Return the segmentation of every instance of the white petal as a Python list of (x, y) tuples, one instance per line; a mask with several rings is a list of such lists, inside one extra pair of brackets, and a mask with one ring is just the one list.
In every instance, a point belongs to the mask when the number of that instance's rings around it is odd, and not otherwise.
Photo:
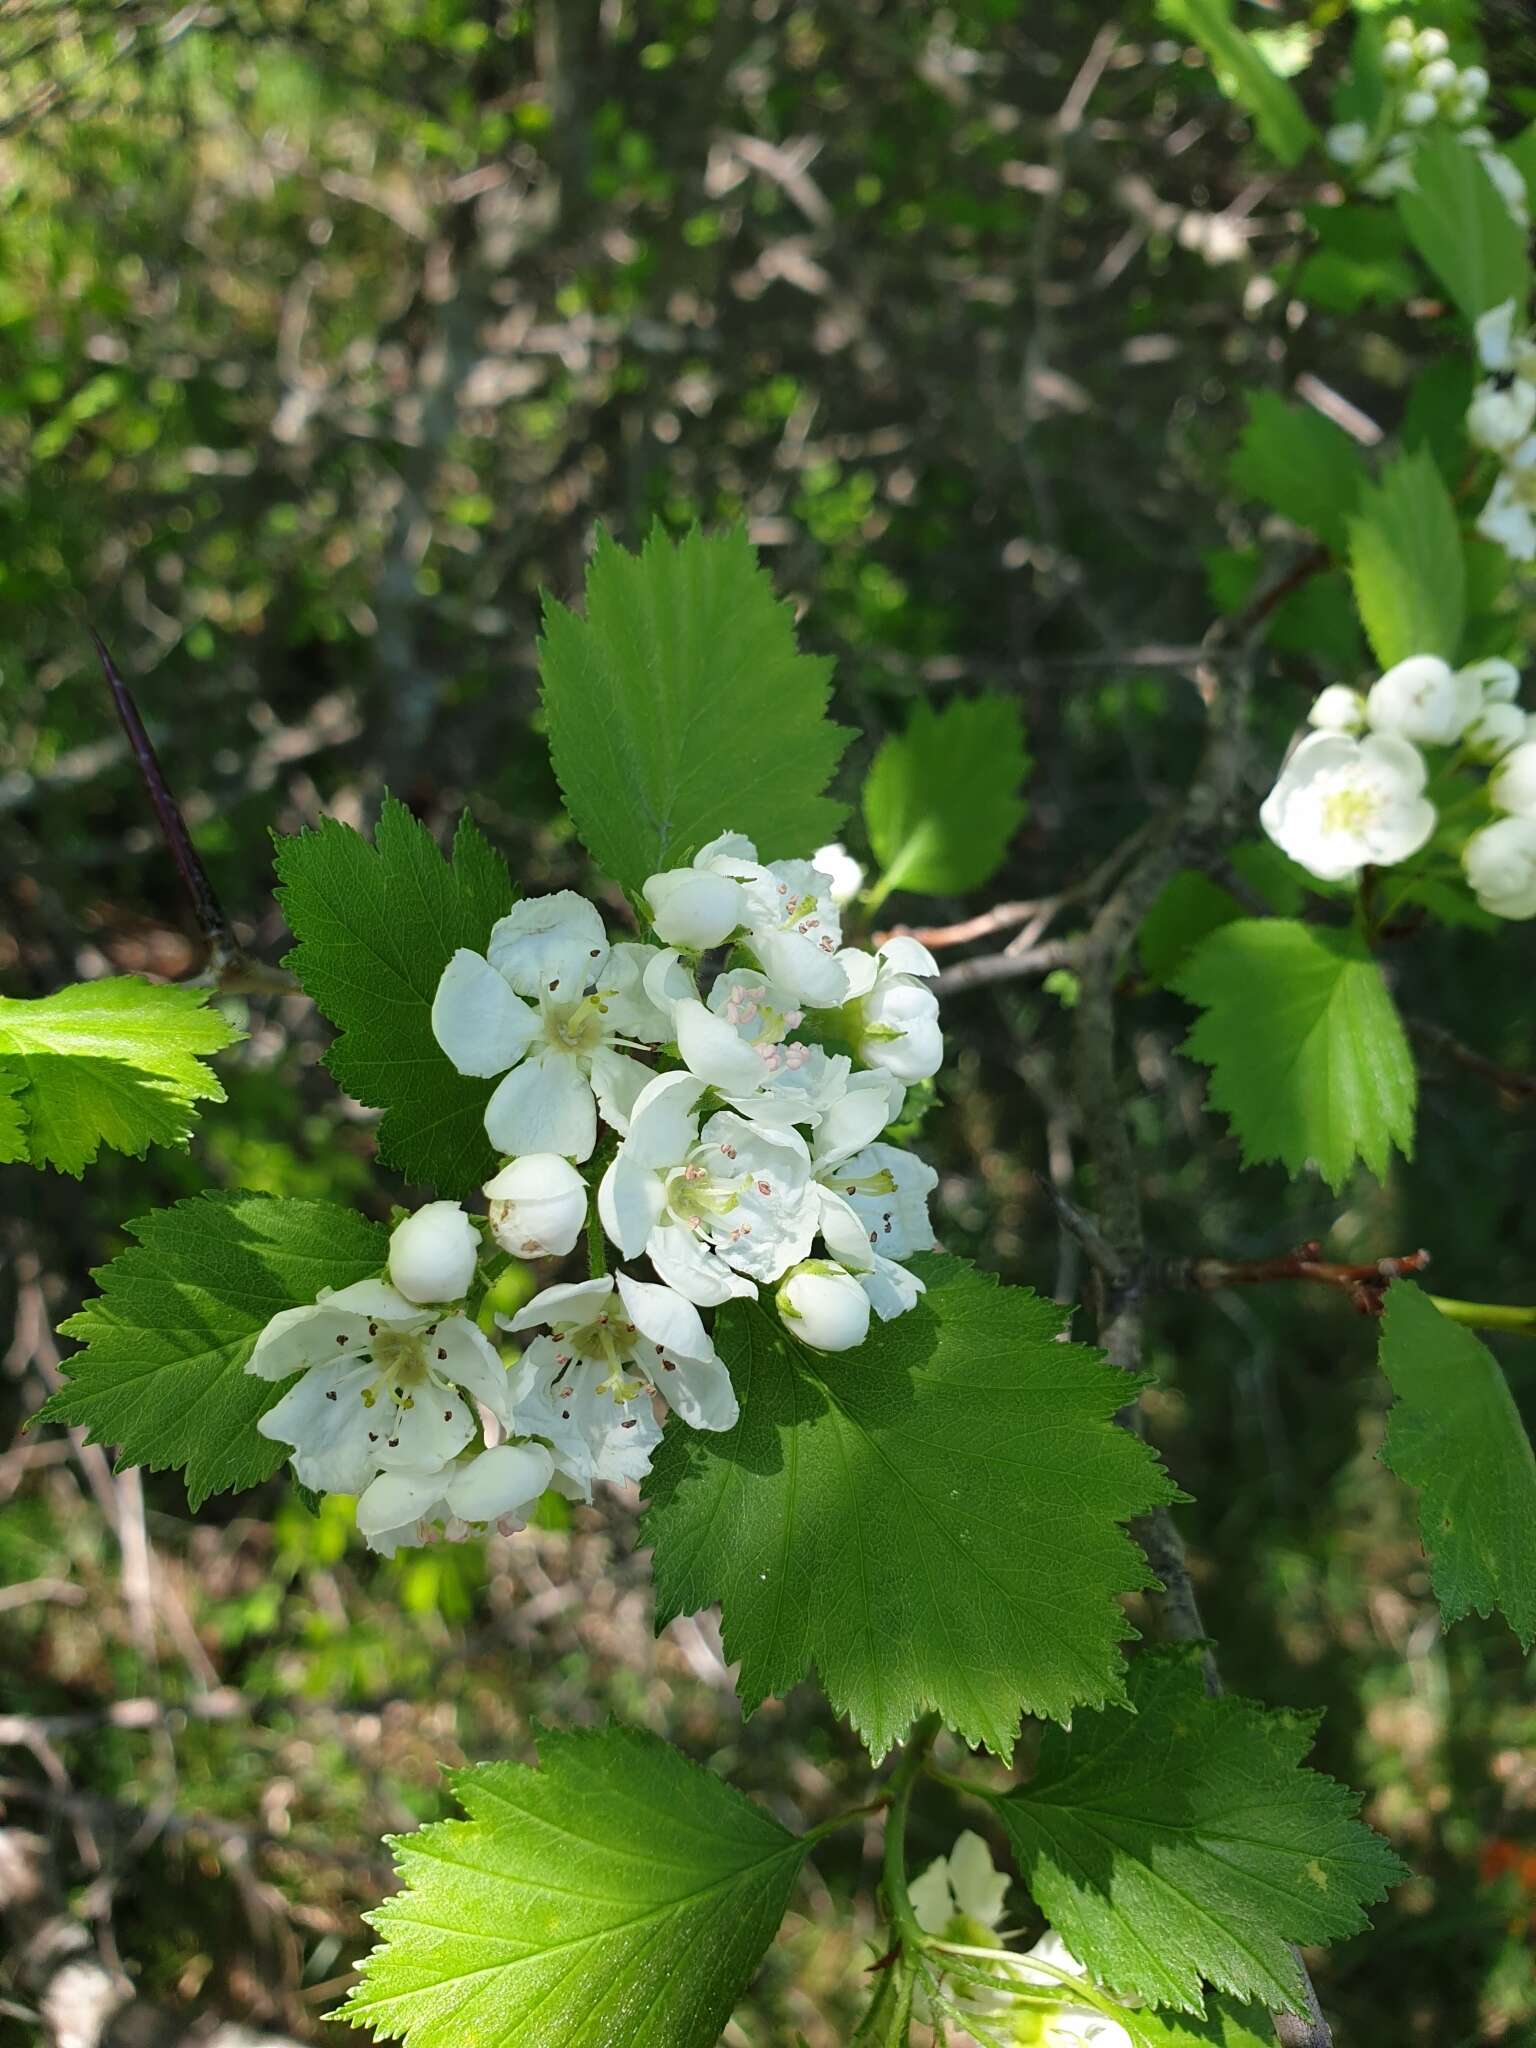
[(634, 1104), (653, 1077), (651, 1070), (635, 1059), (606, 1045), (600, 1045), (591, 1053), (589, 1062), (591, 1086), (605, 1122), (620, 1133), (627, 1132)]
[[(670, 1001), (658, 1003), (649, 990), (648, 981), (658, 957), (667, 958), (654, 947), (637, 943), (623, 943), (612, 947), (598, 986), (606, 1006), (606, 1029), (611, 1037), (661, 1045), (672, 1037)], [(692, 993), (691, 982), (685, 992)]]
[(813, 1154), (819, 1171), (825, 1171), (869, 1146), (886, 1127), (890, 1119), (890, 1094), (883, 1074), (877, 1086), (850, 1087), (848, 1092), (825, 1112), (814, 1133)]
[(907, 1268), (882, 1255), (875, 1255), (871, 1267), (857, 1275), (873, 1310), (882, 1321), (889, 1321), (911, 1310), (926, 1291), (925, 1283)]
[(948, 1859), (950, 1884), (959, 1911), (989, 1927), (996, 1927), (1000, 1919), (1009, 1881), (1007, 1875), (995, 1869), (986, 1841), (973, 1831), (965, 1830), (957, 1839)]
[(381, 1400), (372, 1412), (377, 1442), (372, 1446), (379, 1470), (438, 1470), (450, 1463), (478, 1432), (477, 1420), (459, 1395), (429, 1384), (414, 1391), (412, 1407), (390, 1411)]
[(1513, 334), (1516, 311), (1516, 301), (1512, 298), (1482, 314), (1475, 322), (1475, 333), (1479, 354), (1484, 366), (1492, 372), (1512, 369), (1514, 361)]
[(753, 1281), (735, 1273), (700, 1245), (692, 1233), (681, 1225), (672, 1224), (653, 1231), (645, 1247), (652, 1264), (666, 1285), (700, 1307), (715, 1307), (732, 1298), (753, 1298), (757, 1291)]
[(835, 1008), (847, 998), (848, 979), (835, 953), (825, 952), (813, 938), (794, 931), (772, 930), (758, 927), (751, 934), (752, 948), (766, 974), (810, 1008)]
[(674, 1413), (689, 1426), (711, 1432), (722, 1432), (734, 1427), (739, 1418), (739, 1404), (728, 1371), (722, 1361), (713, 1356), (707, 1359), (676, 1357), (661, 1361), (654, 1377), (657, 1388)]
[(707, 1084), (692, 1074), (673, 1071), (651, 1077), (630, 1111), (630, 1126), (623, 1151), (650, 1168), (666, 1168), (682, 1163), (697, 1135), (697, 1104)]
[(638, 1257), (665, 1208), (665, 1188), (659, 1173), (629, 1153), (627, 1139), (604, 1176), (598, 1191), (598, 1214), (605, 1232), (626, 1258)]
[(818, 1228), (831, 1256), (857, 1273), (871, 1264), (872, 1256), (867, 1227), (849, 1201), (826, 1186), (819, 1187)]
[(693, 866), (700, 869), (710, 868), (717, 863), (725, 863), (729, 872), (741, 864), (757, 866), (758, 858), (754, 843), (740, 833), (724, 832), (703, 846), (694, 857)]
[(617, 1276), (617, 1287), (629, 1318), (641, 1335), (651, 1343), (677, 1355), (697, 1359), (713, 1358), (715, 1352), (695, 1305), (668, 1287), (640, 1281), (620, 1272)]
[(507, 1326), (513, 1333), (543, 1325), (568, 1326), (586, 1323), (611, 1306), (613, 1283), (611, 1276), (600, 1276), (585, 1281), (557, 1284), (541, 1291), (510, 1319)]
[(664, 872), (648, 878), (643, 887), (657, 936), (669, 946), (681, 946), (697, 952), (722, 944), (741, 926), (744, 914), (744, 899), (740, 883), (724, 875), (695, 868)]
[(1437, 814), (1434, 805), (1427, 799), (1414, 796), (1391, 808), (1372, 828), (1369, 834), (1371, 857), (1376, 865), (1390, 866), (1402, 862), (1421, 849), (1434, 832)]
[[(511, 1427), (511, 1402), (510, 1377), (498, 1349), (473, 1321), (462, 1315), (446, 1319), (437, 1326), (434, 1339), (427, 1339), (431, 1369), (482, 1402), (505, 1428)], [(446, 1358), (436, 1355), (446, 1351)]]
[(387, 1472), (374, 1479), (358, 1499), (356, 1513), (357, 1527), (367, 1537), (405, 1528), (441, 1505), (445, 1473), (440, 1469), (420, 1472), (405, 1470)]
[(493, 1145), (502, 1153), (517, 1155), (532, 1152), (556, 1153), (582, 1162), (590, 1156), (596, 1142), (597, 1114), (592, 1088), (574, 1057), (548, 1046), (523, 1061), (498, 1086), (485, 1110), (485, 1129)]
[(288, 1444), (318, 1479), (318, 1491), (356, 1492), (372, 1475), (378, 1464), (367, 1438), (367, 1413), (359, 1395), (374, 1377), (374, 1367), (335, 1365), (307, 1371), (272, 1409), (257, 1420), (258, 1432), (272, 1441)]
[(389, 1239), (388, 1265), (391, 1282), (410, 1302), (426, 1305), (463, 1299), (474, 1279), (480, 1245), (479, 1231), (457, 1201), (441, 1200), (427, 1204), (397, 1224)]
[(1424, 788), (1427, 780), (1427, 766), (1416, 746), (1409, 740), (1391, 733), (1373, 733), (1359, 743), (1360, 758), (1387, 770), (1407, 795), (1416, 794)]
[(546, 1448), (539, 1444), (501, 1445), (488, 1449), (460, 1466), (447, 1488), (446, 1499), (451, 1511), (469, 1522), (493, 1522), (507, 1516), (520, 1518), (537, 1502), (553, 1476), (554, 1462)]
[(835, 957), (843, 972), (847, 989), (847, 999), (856, 999), (868, 993), (874, 986), (880, 970), (880, 962), (877, 956), (859, 947), (844, 947)]
[(304, 1305), (279, 1312), (269, 1321), (259, 1335), (245, 1369), (255, 1376), (271, 1381), (282, 1380), (312, 1364), (317, 1365), (332, 1355), (337, 1335), (354, 1335), (359, 1326), (357, 1317), (344, 1313), (328, 1312), (328, 1303)]
[(683, 964), (676, 949), (646, 949), (653, 953), (643, 973), (643, 987), (648, 1000), (669, 1019), (676, 1002), (696, 997), (697, 991), (693, 976)]
[(694, 998), (679, 1002), (674, 1009), (674, 1024), (680, 1053), (691, 1074), (728, 1095), (746, 1095), (755, 1092), (766, 1077), (763, 1062), (730, 1025), (713, 1015), (705, 1005)]
[(950, 1888), (947, 1859), (941, 1856), (925, 1868), (908, 1886), (908, 1897), (920, 1927), (927, 1933), (940, 1935), (956, 1914), (955, 1902)]
[(482, 956), (462, 947), (454, 953), (439, 981), (431, 1012), (432, 1032), (443, 1051), (460, 1074), (486, 1078), (505, 1073), (521, 1059), (539, 1030), (538, 1013), (519, 999), (506, 980)]
[(891, 971), (923, 978), (935, 977), (939, 972), (939, 965), (930, 950), (912, 935), (898, 934), (885, 942), (879, 949), (878, 957)]
[(546, 990), (558, 991), (562, 998), (575, 998), (591, 983), (607, 958), (608, 942), (599, 912), (589, 900), (570, 890), (522, 900), (494, 927), (488, 949), (490, 962), (520, 994), (535, 998)]

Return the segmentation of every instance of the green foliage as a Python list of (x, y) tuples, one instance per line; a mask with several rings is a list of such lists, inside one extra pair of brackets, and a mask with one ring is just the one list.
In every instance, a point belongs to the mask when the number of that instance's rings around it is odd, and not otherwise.
[(1380, 1344), (1380, 1366), (1398, 1398), (1390, 1414), (1383, 1459), (1401, 1479), (1420, 1490), (1419, 1515), (1424, 1546), (1431, 1559), (1434, 1589), (1446, 1626), (1469, 1613), (1502, 1613), (1527, 1652), (1536, 1638), (1536, 1458), (1503, 1372), (1488, 1349), (1471, 1330), (1449, 1320), (1413, 1282), (1399, 1279), (1388, 1290)]
[(1296, 282), (1297, 295), (1320, 309), (1349, 316), (1358, 313), (1366, 304), (1397, 305), (1419, 289), (1419, 273), (1409, 257), (1402, 224), (1393, 210), (1374, 205), (1311, 206), (1306, 215), (1320, 245), (1301, 265)]
[(1203, 2019), (1175, 2012), (1142, 2008), (1127, 2017), (1126, 2025), (1135, 2048), (1274, 2048), (1276, 2034), (1269, 2015), (1265, 2008), (1207, 1993)]
[(439, 1048), (431, 1028), (431, 1006), (443, 968), (460, 946), (484, 951), (493, 925), (511, 906), (514, 893), (504, 865), (465, 812), (456, 831), (451, 861), (444, 861), (427, 829), (398, 801), (385, 797), (373, 844), (335, 819), (279, 843), (276, 860), (281, 905), (298, 942), (285, 961), (339, 1033), (325, 1061), (339, 1085), (365, 1104), (385, 1110), (378, 1134), (380, 1158), (407, 1178), (453, 1198), (474, 1192), (494, 1170), (495, 1155), (483, 1129), (483, 1113), (494, 1083), (459, 1075)]
[(863, 788), (863, 812), (870, 843), (883, 871), (871, 895), (872, 906), (896, 890), (930, 894), (962, 893), (986, 883), (1001, 864), (1026, 808), (1018, 791), (1029, 767), (1017, 705), (1001, 696), (958, 698), (941, 710), (917, 703), (904, 732), (887, 737), (876, 755)]
[(189, 1503), (194, 1509), (211, 1493), (256, 1484), (283, 1463), (285, 1448), (258, 1434), (254, 1424), (283, 1390), (244, 1371), (258, 1335), (274, 1315), (381, 1271), (388, 1247), (385, 1229), (338, 1205), (244, 1193), (211, 1193), (178, 1202), (126, 1225), (138, 1242), (91, 1275), (102, 1291), (61, 1327), (86, 1348), (64, 1364), (68, 1379), (39, 1412), (38, 1419), (83, 1427), (94, 1441), (119, 1445), (122, 1463), (184, 1468)]
[(1229, 464), (1229, 475), (1235, 487), (1265, 503), (1299, 526), (1314, 533), (1332, 549), (1342, 551), (1347, 535), (1347, 521), (1365, 480), (1357, 449), (1342, 429), (1309, 406), (1290, 405), (1271, 392), (1261, 391), (1248, 394), (1248, 416), (1239, 445)]
[(186, 1144), (196, 1120), (192, 1105), (200, 1099), (224, 1101), (224, 1091), (203, 1059), (235, 1043), (242, 1035), (208, 1004), (209, 990), (150, 983), (132, 975), (77, 984), (35, 1001), (0, 996), (0, 1164), (24, 1159), (80, 1177), (103, 1145), (141, 1157), (152, 1144)]
[(1425, 141), (1414, 155), (1416, 189), (1398, 194), (1398, 211), (1410, 240), (1468, 321), (1512, 298), (1523, 308), (1532, 281), (1524, 231), (1516, 224), (1475, 151), (1453, 137), (1441, 135)]
[(547, 600), (539, 666), (553, 765), (575, 826), (599, 867), (632, 891), (655, 871), (677, 865), (723, 829), (746, 833), (764, 859), (807, 853), (832, 836), (844, 809), (822, 794), (850, 735), (826, 718), (831, 663), (796, 651), (791, 608), (777, 599), (742, 528), (714, 534), (692, 531), (674, 543), (658, 527), (635, 555), (601, 532), (586, 580), (584, 617)]
[(1194, 38), (1210, 57), (1221, 89), (1253, 115), (1260, 140), (1287, 169), (1301, 159), (1313, 142), (1315, 132), (1296, 93), (1273, 68), (1251, 38), (1234, 24), (1230, 0), (1158, 0), (1158, 12), (1162, 18)]
[(1378, 483), (1362, 490), (1357, 514), (1349, 520), (1350, 572), (1359, 611), (1374, 653), (1384, 669), (1412, 654), (1429, 653), (1455, 659), (1465, 623), (1465, 566), (1454, 504), (1428, 449), (1422, 447), (1400, 456), (1383, 471)]
[(1242, 906), (1232, 894), (1200, 870), (1184, 869), (1171, 876), (1147, 913), (1136, 939), (1142, 971), (1151, 982), (1166, 985), (1197, 945), (1212, 932), (1245, 916)]
[(1133, 1385), (1089, 1350), (1057, 1342), (1064, 1312), (1027, 1290), (1004, 1287), (955, 1258), (927, 1256), (913, 1262), (929, 1288), (918, 1308), (873, 1331), (856, 1353), (810, 1352), (756, 1304), (732, 1303), (716, 1317), (715, 1344), (732, 1371), (742, 1411), (737, 1427), (720, 1437), (670, 1429), (654, 1464), (645, 1534), (653, 1544), (658, 1624), (719, 1600), (727, 1655), (742, 1662), (738, 1690), (748, 1710), (798, 1681), (813, 1661), (835, 1709), (847, 1713), (878, 1759), (929, 1706), (967, 1740), (1010, 1755), (1021, 1711), (1064, 1718), (1078, 1705), (1122, 1698), (1120, 1593), (1148, 1583), (1144, 1561), (1119, 1524), (1175, 1494), (1148, 1450), (1111, 1421)]
[(412, 1836), (394, 1838), (404, 1890), (369, 1917), (382, 1938), (339, 2017), (417, 2048), (514, 2048), (712, 2048), (782, 1919), (806, 1847), (756, 1805), (649, 1733), (612, 1725), (594, 1731), (540, 1731), (540, 1768), (498, 1762), (451, 1774), (467, 1820), (433, 1823)]
[(1182, 1046), (1187, 1055), (1211, 1067), (1210, 1102), (1229, 1117), (1247, 1166), (1278, 1159), (1293, 1176), (1312, 1162), (1334, 1190), (1342, 1186), (1357, 1156), (1380, 1178), (1385, 1173), (1394, 1146), (1411, 1157), (1416, 1103), (1416, 1074), (1403, 1026), (1375, 961), (1355, 932), (1279, 919), (1228, 922), (1201, 942), (1172, 981), (1177, 991), (1206, 1012)]
[(1128, 1683), (1130, 1714), (1114, 1710), (1076, 1716), (1070, 1729), (1047, 1729), (1033, 1778), (1012, 1792), (985, 1795), (1010, 1837), (1024, 1884), (1071, 1949), (1097, 1978), (1123, 1992), (1196, 2014), (1203, 2010), (1202, 1978), (1239, 2000), (1261, 2001), (1273, 2010), (1304, 2010), (1302, 1978), (1288, 1943), (1328, 1944), (1367, 1925), (1362, 1906), (1379, 1899), (1406, 1873), (1387, 1845), (1354, 1817), (1358, 1796), (1302, 1764), (1316, 1729), (1316, 1718), (1268, 1711), (1249, 1701), (1207, 1695), (1197, 1652), (1160, 1651), (1135, 1658)]

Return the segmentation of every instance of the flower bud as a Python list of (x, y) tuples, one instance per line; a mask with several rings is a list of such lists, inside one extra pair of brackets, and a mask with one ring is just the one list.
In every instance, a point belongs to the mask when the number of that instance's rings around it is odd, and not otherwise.
[(1425, 64), (1418, 76), (1417, 85), (1423, 91), (1440, 94), (1456, 87), (1460, 73), (1454, 62), (1448, 57), (1439, 57)]
[(1381, 64), (1383, 72), (1390, 77), (1402, 77), (1414, 68), (1417, 60), (1411, 37), (1393, 34), (1387, 40), (1382, 51)]
[(1492, 762), (1521, 744), (1526, 735), (1527, 716), (1517, 704), (1497, 700), (1486, 701), (1463, 735), (1464, 742), (1478, 759)]
[(1485, 702), (1512, 702), (1518, 697), (1520, 686), (1520, 672), (1513, 662), (1499, 657), (1489, 657), (1464, 666), (1459, 672), (1462, 677), (1474, 681), (1481, 692)]
[(1462, 859), (1467, 878), (1481, 907), (1495, 916), (1518, 921), (1536, 918), (1536, 818), (1512, 816), (1501, 819), (1472, 835), (1463, 850)]
[(520, 1444), (504, 1443), (485, 1450), (457, 1466), (444, 1494), (449, 1509), (468, 1523), (490, 1523), (509, 1517), (522, 1522), (548, 1485), (555, 1467), (549, 1451), (539, 1442)]
[(943, 1061), (943, 1042), (937, 998), (931, 989), (900, 973), (880, 981), (857, 1005), (860, 1019), (857, 1047), (860, 1056), (868, 1065), (881, 1068), (907, 1086), (936, 1074)]
[(1447, 745), (1457, 740), (1480, 705), (1480, 691), (1438, 656), (1418, 654), (1393, 665), (1372, 687), (1367, 698), (1367, 717), (1374, 731), (1394, 734), (1420, 745)]
[(1307, 723), (1317, 729), (1355, 733), (1363, 729), (1366, 716), (1365, 699), (1359, 691), (1342, 684), (1335, 684), (1324, 688), (1308, 712)]
[(1325, 146), (1328, 154), (1337, 162), (1348, 165), (1356, 165), (1363, 161), (1369, 149), (1369, 132), (1364, 122), (1355, 121), (1337, 125), (1329, 129), (1325, 138)]
[(1410, 127), (1423, 126), (1433, 120), (1438, 110), (1438, 104), (1433, 94), (1420, 90), (1413, 90), (1405, 95), (1400, 110), (1400, 117), (1403, 123)]
[(839, 907), (847, 905), (858, 895), (865, 877), (865, 867), (839, 842), (832, 842), (817, 849), (812, 858), (812, 864), (830, 880), (830, 898)]
[(1414, 38), (1414, 51), (1420, 64), (1426, 64), (1447, 57), (1450, 47), (1448, 38), (1444, 31), (1432, 27), (1420, 30)]
[(1522, 378), (1503, 388), (1493, 379), (1481, 383), (1475, 391), (1466, 416), (1468, 437), (1478, 447), (1501, 453), (1514, 447), (1528, 436), (1536, 422), (1536, 386)]
[(563, 1256), (573, 1249), (581, 1234), (589, 1209), (586, 1183), (575, 1167), (561, 1155), (526, 1154), (507, 1165), (484, 1186), (491, 1232), (499, 1247), (519, 1258)]
[(1527, 738), (1503, 757), (1488, 784), (1489, 797), (1498, 809), (1522, 818), (1536, 819), (1536, 738)]
[(740, 883), (731, 877), (693, 868), (666, 871), (647, 878), (642, 891), (651, 910), (655, 934), (664, 944), (700, 951), (723, 943), (742, 924), (745, 907)]
[(456, 1201), (436, 1201), (425, 1206), (396, 1226), (389, 1241), (388, 1271), (391, 1284), (408, 1300), (421, 1305), (458, 1300), (467, 1293), (475, 1274), (479, 1245), (479, 1232)]
[(1475, 102), (1480, 102), (1487, 97), (1491, 83), (1489, 74), (1483, 66), (1471, 65), (1463, 68), (1460, 72), (1458, 90), (1460, 94)]
[(857, 1280), (843, 1268), (828, 1261), (812, 1259), (793, 1268), (780, 1283), (775, 1297), (779, 1314), (794, 1335), (813, 1348), (831, 1353), (855, 1349), (867, 1336), (871, 1312), (870, 1301)]

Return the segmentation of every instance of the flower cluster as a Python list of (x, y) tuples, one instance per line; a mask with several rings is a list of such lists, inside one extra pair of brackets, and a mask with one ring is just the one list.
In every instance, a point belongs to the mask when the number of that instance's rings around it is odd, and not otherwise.
[(1418, 655), (1394, 665), (1363, 694), (1342, 684), (1324, 689), (1308, 715), (1312, 731), (1294, 746), (1259, 814), (1265, 831), (1285, 853), (1323, 881), (1353, 881), (1366, 866), (1393, 867), (1444, 841), (1448, 859), (1460, 838), (1460, 865), (1481, 907), (1495, 916), (1517, 920), (1536, 916), (1536, 719), (1518, 705), (1519, 675), (1511, 663), (1494, 657), (1456, 670), (1438, 656)]
[(1069, 1988), (1074, 1980), (1086, 1980), (1087, 1971), (1052, 1928), (1029, 1949), (1015, 1956), (998, 1948), (1008, 1877), (994, 1867), (985, 1840), (969, 1829), (960, 1834), (949, 1856), (936, 1858), (909, 1886), (909, 1900), (923, 1932), (987, 1957), (992, 1974), (1016, 1978), (1022, 1992), (1060, 1992), (1062, 2002), (1043, 2006), (1037, 1996), (1024, 2003), (998, 1987), (946, 1983), (949, 1994), (962, 2009), (986, 2016), (986, 2038), (994, 2040), (999, 2023), (1009, 2027), (1010, 2038), (1042, 2048), (1132, 2048), (1132, 2038), (1125, 2026), (1098, 2007), (1074, 2000)]
[[(857, 1347), (871, 1323), (909, 1311), (924, 1289), (905, 1261), (934, 1243), (927, 1202), (938, 1177), (926, 1163), (885, 1137), (912, 1083), (932, 1077), (943, 1059), (930, 953), (901, 936), (872, 952), (843, 942), (840, 904), (848, 874), (801, 860), (761, 863), (750, 841), (728, 833), (701, 850), (689, 867), (652, 876), (643, 889), (657, 943), (611, 942), (595, 905), (570, 891), (524, 900), (493, 928), (485, 955), (461, 948), (443, 971), (431, 1012), (435, 1038), (459, 1073), (498, 1081), (485, 1110), (486, 1133), (508, 1161), (484, 1187), (489, 1235), (516, 1259), (562, 1258), (589, 1233), (594, 1277), (545, 1287), (501, 1327), (529, 1341), (510, 1363), (462, 1308), (479, 1272), (480, 1230), (456, 1203), (433, 1203), (394, 1229), (387, 1279), (368, 1280), (276, 1317), (261, 1337), (248, 1370), (273, 1381), (303, 1375), (259, 1424), (290, 1447), (301, 1484), (358, 1496), (358, 1525), (375, 1548), (489, 1524), (516, 1527), (548, 1485), (589, 1500), (594, 1481), (639, 1481), (661, 1436), (654, 1396), (689, 1426), (723, 1432), (737, 1421), (737, 1397), (700, 1312), (768, 1288), (780, 1318), (802, 1343), (831, 1352)], [(606, 1271), (605, 1239), (621, 1262), (649, 1261), (650, 1275)]]
[(1330, 129), (1325, 144), (1334, 161), (1356, 173), (1359, 189), (1376, 198), (1415, 188), (1414, 156), (1425, 138), (1435, 132), (1449, 132), (1478, 155), (1515, 222), (1524, 227), (1529, 221), (1526, 187), (1517, 165), (1500, 151), (1482, 116), (1490, 85), (1488, 72), (1479, 65), (1458, 66), (1451, 56), (1448, 37), (1437, 27), (1417, 30), (1406, 16), (1392, 21), (1381, 55), (1384, 90), (1376, 122), (1350, 121)]
[(1475, 389), (1465, 422), (1473, 445), (1498, 457), (1499, 473), (1477, 522), (1479, 533), (1501, 545), (1512, 558), (1524, 562), (1536, 560), (1536, 338), (1528, 326), (1517, 325), (1516, 303), (1511, 299), (1481, 315), (1474, 328), (1481, 365), (1487, 374)]

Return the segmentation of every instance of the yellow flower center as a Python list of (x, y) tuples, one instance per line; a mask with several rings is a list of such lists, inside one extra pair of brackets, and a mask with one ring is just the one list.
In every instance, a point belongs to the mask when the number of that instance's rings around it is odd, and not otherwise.
[(1378, 816), (1382, 807), (1380, 794), (1371, 788), (1354, 785), (1335, 789), (1324, 798), (1322, 809), (1322, 824), (1325, 832), (1357, 835), (1368, 829)]

